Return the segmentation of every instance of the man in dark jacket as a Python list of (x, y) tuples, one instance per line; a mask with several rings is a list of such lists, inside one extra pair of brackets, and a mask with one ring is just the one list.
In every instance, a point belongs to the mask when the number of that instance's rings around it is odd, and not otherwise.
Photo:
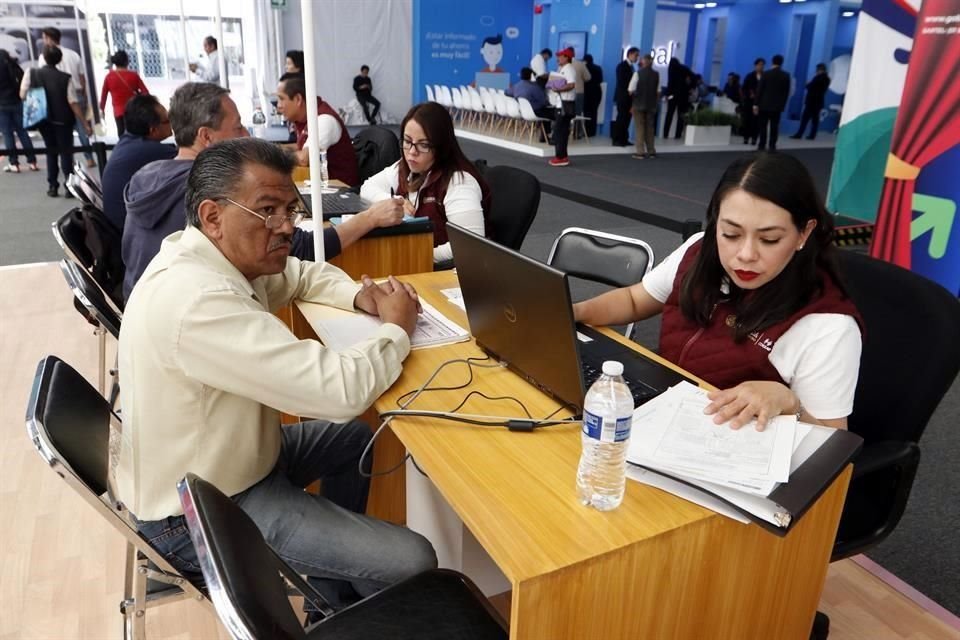
[(70, 75), (56, 69), (62, 58), (62, 51), (54, 45), (46, 45), (43, 51), (45, 66), (32, 70), (24, 75), (21, 86), (21, 99), (25, 99), (30, 88), (34, 86), (43, 88), (46, 94), (47, 116), (38, 126), (46, 149), (48, 189), (47, 196), (58, 197), (58, 170), (57, 159), (65, 182), (73, 169), (73, 131), (76, 120), (83, 121), (88, 135), (93, 134), (90, 125), (84, 119), (77, 94)]
[(656, 158), (654, 129), (660, 89), (659, 74), (653, 68), (653, 57), (648, 54), (642, 57), (641, 67), (636, 73), (630, 85), (632, 96), (632, 108), (634, 117), (636, 141), (636, 152), (633, 159)]
[(756, 104), (759, 82), (762, 77), (766, 61), (762, 58), (756, 58), (752, 72), (747, 73), (741, 86), (741, 104), (742, 132), (744, 144), (756, 144), (758, 132), (757, 116), (753, 108)]
[(369, 67), (366, 65), (361, 66), (360, 75), (356, 76), (353, 81), (353, 87), (357, 100), (361, 105), (366, 118), (371, 125), (376, 124), (376, 119), (380, 109), (381, 103), (372, 95), (372, 81), (369, 76)]
[(816, 67), (815, 76), (806, 85), (807, 92), (805, 99), (805, 104), (798, 132), (790, 138), (797, 139), (802, 137), (808, 121), (812, 122), (811, 132), (807, 139), (811, 140), (815, 139), (818, 130), (820, 114), (825, 102), (825, 95), (830, 85), (830, 81), (825, 64), (819, 63)]
[(689, 93), (693, 83), (693, 75), (690, 69), (681, 63), (678, 58), (674, 57), (669, 61), (667, 73), (667, 110), (664, 128), (662, 134), (664, 138), (668, 138), (674, 114), (676, 113), (677, 119), (675, 138), (679, 139), (682, 135), (685, 116), (690, 107)]
[(584, 64), (590, 75), (590, 80), (585, 82), (584, 91), (584, 115), (590, 119), (585, 122), (586, 133), (588, 137), (596, 136), (598, 115), (602, 94), (601, 84), (603, 81), (603, 73), (602, 68), (595, 64), (591, 54), (586, 54), (583, 59)]
[(126, 208), (124, 200), (124, 190), (134, 174), (151, 162), (172, 159), (177, 153), (176, 146), (160, 143), (172, 134), (169, 116), (165, 107), (153, 95), (136, 95), (126, 103), (124, 120), (126, 129), (112, 152), (106, 165), (101, 180), (103, 189), (104, 215), (122, 232), (126, 217)]
[(754, 107), (754, 113), (758, 115), (759, 136), (758, 150), (763, 150), (767, 147), (768, 137), (767, 126), (769, 122), (769, 150), (775, 151), (778, 138), (780, 118), (789, 97), (791, 83), (789, 74), (781, 69), (783, 62), (783, 56), (778, 54), (772, 57), (772, 68), (764, 73), (759, 83), (758, 90), (757, 103)]
[(618, 64), (615, 71), (616, 81), (614, 96), (614, 100), (617, 110), (617, 115), (611, 126), (612, 146), (625, 146), (629, 145), (628, 132), (631, 114), (631, 99), (627, 89), (634, 72), (633, 66), (639, 57), (639, 49), (634, 46), (627, 50), (626, 59)]
[[(159, 251), (162, 241), (170, 234), (184, 229), (186, 222), (185, 196), (188, 177), (195, 158), (204, 149), (219, 141), (247, 136), (238, 111), (227, 90), (213, 83), (186, 83), (178, 88), (171, 99), (169, 115), (177, 146), (177, 155), (172, 159), (152, 162), (133, 175), (124, 192), (127, 215), (122, 235), (122, 255), (126, 270), (123, 288), (124, 300), (128, 299), (136, 283), (150, 262)], [(401, 201), (391, 198), (375, 205), (334, 228), (324, 229), (324, 251), (327, 258), (333, 257), (376, 227), (398, 225), (404, 216)], [(315, 259), (313, 233), (298, 229), (294, 232), (290, 255), (306, 261)]]

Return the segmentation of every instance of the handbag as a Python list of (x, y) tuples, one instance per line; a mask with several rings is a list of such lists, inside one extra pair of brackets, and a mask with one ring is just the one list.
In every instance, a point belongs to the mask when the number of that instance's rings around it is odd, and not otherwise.
[(131, 89), (130, 85), (128, 83), (124, 78), (122, 74), (115, 70), (111, 73), (115, 73), (128, 90), (135, 95), (141, 95), (141, 91), (139, 85), (135, 89)]
[(36, 76), (33, 69), (31, 69), (31, 88), (29, 89), (23, 102), (23, 127), (29, 129), (35, 127), (48, 117), (46, 90), (41, 86), (36, 86)]

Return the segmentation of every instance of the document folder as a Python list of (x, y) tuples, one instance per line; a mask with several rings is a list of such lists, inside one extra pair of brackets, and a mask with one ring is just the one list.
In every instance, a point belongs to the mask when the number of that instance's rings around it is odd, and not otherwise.
[(780, 536), (785, 535), (860, 451), (863, 441), (861, 437), (845, 430), (817, 427), (807, 438), (812, 438), (809, 446), (815, 447), (790, 474), (789, 481), (778, 486), (766, 498), (704, 481), (691, 479), (632, 462), (629, 463), (693, 488), (720, 500), (762, 527)]

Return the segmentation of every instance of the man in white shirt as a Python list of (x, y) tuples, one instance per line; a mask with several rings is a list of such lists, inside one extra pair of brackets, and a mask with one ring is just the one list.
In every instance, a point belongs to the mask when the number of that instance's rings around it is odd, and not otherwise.
[(574, 115), (576, 78), (576, 71), (571, 63), (574, 54), (572, 48), (569, 47), (557, 52), (557, 56), (559, 68), (559, 77), (553, 78), (548, 82), (548, 86), (559, 96), (560, 101), (554, 126), (554, 135), (555, 157), (548, 162), (552, 166), (568, 166), (567, 149), (570, 123)]
[[(334, 606), (342, 606), (437, 564), (431, 544), (413, 531), (363, 515), (370, 481), (357, 470), (371, 437), (370, 427), (355, 419), (398, 378), (417, 319), (416, 292), (391, 278), (386, 285), (356, 284), (337, 267), (288, 258), (294, 226), (302, 216), (291, 176), (294, 160), (278, 145), (252, 138), (238, 138), (211, 145), (195, 157), (186, 186), (187, 228), (168, 237), (127, 301), (119, 343), (119, 369), (124, 381), (121, 392), (124, 423), (117, 477), (119, 497), (137, 519), (139, 532), (191, 579), (197, 572), (196, 554), (186, 530), (175, 484), (187, 472), (196, 473), (233, 498), (256, 522), (269, 545), (324, 593)], [(338, 353), (313, 340), (298, 340), (271, 312), (298, 299), (376, 314), (385, 322), (372, 338)], [(281, 427), (278, 412), (325, 418)], [(323, 497), (305, 493), (304, 488), (322, 477)]]
[[(89, 147), (90, 143), (87, 131), (88, 127), (88, 122), (85, 115), (87, 107), (86, 90), (86, 81), (82, 59), (78, 53), (61, 45), (61, 31), (55, 27), (46, 27), (41, 30), (44, 46), (55, 46), (61, 49), (62, 61), (55, 67), (60, 71), (71, 74), (71, 85), (77, 96), (83, 118), (79, 118), (75, 121), (74, 130), (77, 134), (80, 146)], [(91, 151), (84, 151), (87, 167), (93, 168), (96, 164)]]
[(535, 79), (547, 74), (547, 63), (553, 55), (552, 51), (548, 48), (545, 48), (531, 59), (529, 66), (533, 71), (533, 78)]
[(197, 74), (200, 80), (216, 84), (220, 83), (218, 40), (212, 36), (208, 36), (204, 39), (203, 48), (207, 58), (206, 63), (190, 63), (189, 67), (190, 71)]

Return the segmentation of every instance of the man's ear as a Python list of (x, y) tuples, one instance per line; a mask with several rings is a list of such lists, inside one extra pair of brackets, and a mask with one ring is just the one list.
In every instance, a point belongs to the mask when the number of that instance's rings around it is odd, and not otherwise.
[(196, 142), (198, 142), (201, 144), (201, 148), (205, 148), (211, 145), (213, 142), (211, 135), (211, 129), (202, 125), (197, 132)]
[(201, 230), (209, 237), (214, 240), (222, 239), (223, 233), (222, 225), (223, 221), (222, 211), (220, 206), (216, 201), (208, 199), (201, 202), (198, 208), (198, 215), (201, 225)]

